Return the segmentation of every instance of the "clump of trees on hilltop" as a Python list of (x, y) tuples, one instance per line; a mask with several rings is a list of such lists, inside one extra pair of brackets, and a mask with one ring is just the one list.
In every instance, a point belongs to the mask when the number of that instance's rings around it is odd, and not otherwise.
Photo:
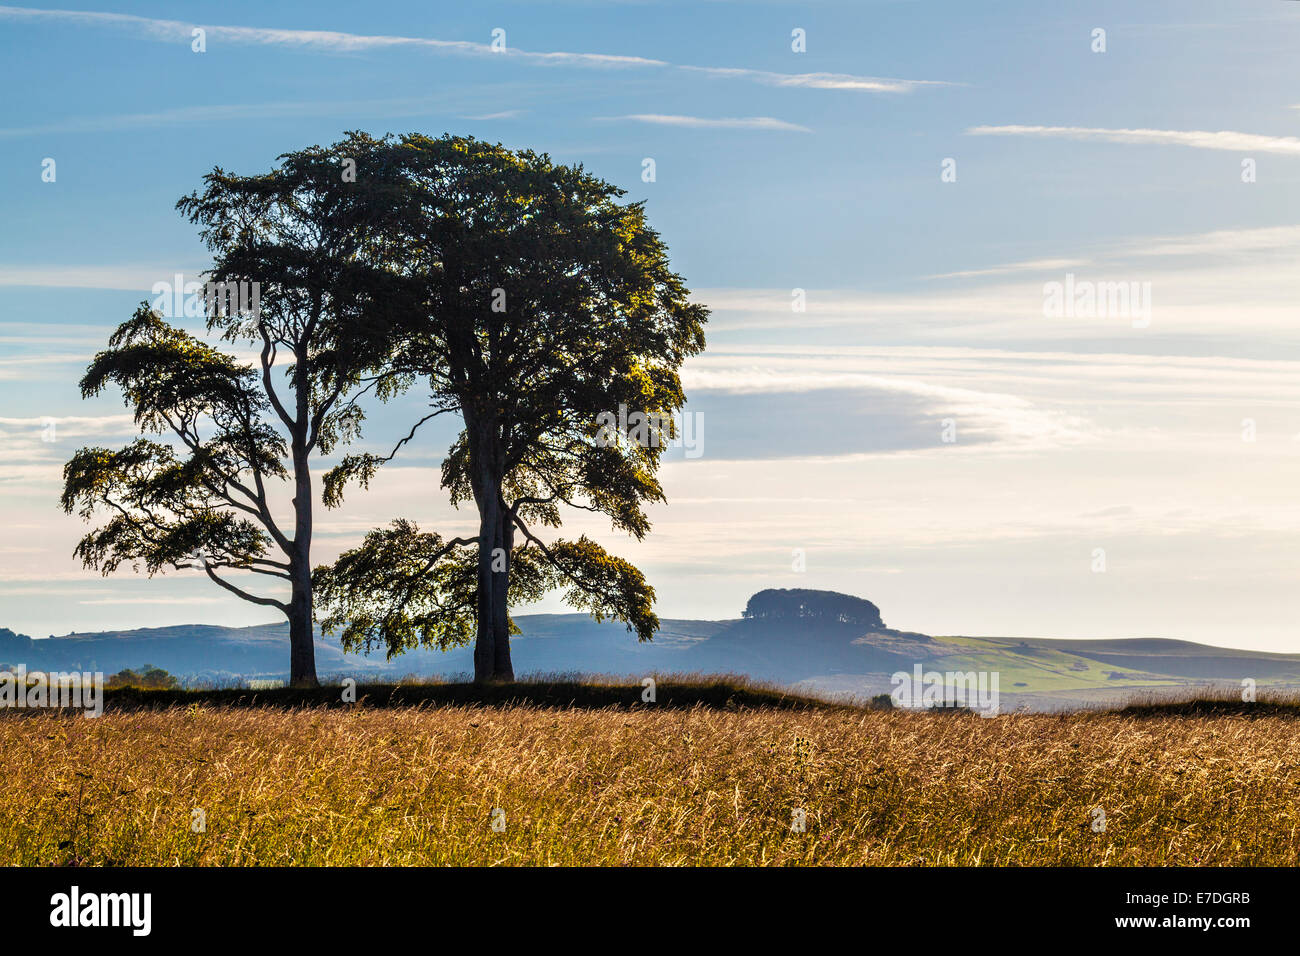
[(884, 627), (879, 608), (868, 600), (836, 592), (805, 589), (766, 589), (755, 594), (750, 598), (743, 613), (743, 618), (763, 620), (807, 619), (851, 624), (873, 629), (880, 629)]
[[(340, 637), (347, 651), (473, 645), (476, 681), (513, 680), (511, 608), (558, 590), (571, 607), (623, 622), (642, 641), (659, 629), (654, 590), (638, 569), (586, 536), (557, 538), (569, 510), (597, 513), (638, 541), (651, 531), (647, 507), (667, 501), (657, 475), (666, 441), (642, 441), (633, 418), (611, 440), (601, 416), (626, 406), (668, 427), (686, 400), (678, 369), (703, 348), (707, 309), (691, 300), (641, 202), (624, 202), (624, 191), (576, 166), (556, 165), (548, 156), (456, 136), (371, 137), (356, 131), (334, 145), (284, 154), (271, 172), (246, 177), (215, 169), (178, 206), (196, 226), (214, 257), (204, 307), (184, 305), (184, 318), (207, 318), (207, 333), (186, 331), (146, 301), (112, 336), (80, 382), (84, 398), (119, 389), (141, 435), (123, 448), (83, 447), (64, 467), (63, 509), (96, 523), (74, 552), (84, 565), (109, 575), (123, 565), (149, 573), (197, 571), (246, 602), (279, 609), (289, 621), (291, 684), (317, 686), (313, 623)], [(312, 566), (316, 502), (338, 507), (348, 486), (366, 487), (427, 422), (444, 414), (460, 423), (441, 462), (441, 485), (452, 505), (472, 507), (471, 532), (448, 536), (398, 516), (326, 566)], [(312, 470), (361, 436), (365, 394), (382, 403), (415, 392), (429, 408), (386, 455), (359, 449), (343, 456), (316, 489)]]
[(131, 687), (149, 689), (173, 689), (179, 686), (177, 678), (165, 670), (146, 663), (138, 671), (131, 669), (125, 669), (112, 675), (107, 679), (106, 686), (113, 689)]

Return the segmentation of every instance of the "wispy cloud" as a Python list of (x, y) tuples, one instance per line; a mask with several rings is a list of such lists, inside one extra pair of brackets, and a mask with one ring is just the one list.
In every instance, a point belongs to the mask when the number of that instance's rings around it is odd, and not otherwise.
[(926, 276), (927, 279), (962, 279), (1037, 272), (1056, 272), (1104, 263), (1141, 260), (1153, 257), (1202, 257), (1220, 265), (1228, 258), (1268, 254), (1292, 255), (1300, 245), (1300, 224), (1251, 228), (1218, 230), (1183, 235), (1147, 237), (1107, 241), (1101, 248), (1090, 248), (1088, 257), (1034, 259)]
[[(447, 108), (446, 97), (428, 97), (351, 101), (286, 101), (250, 104), (219, 104), (181, 107), (149, 112), (72, 117), (50, 123), (21, 127), (0, 128), (0, 140), (48, 134), (110, 131), (128, 129), (180, 126), (227, 121), (240, 121), (307, 116), (334, 116), (350, 112), (362, 112), (372, 115), (416, 115)], [(510, 110), (510, 114), (469, 118), (497, 118), (516, 113)]]
[(940, 274), (926, 277), (931, 279), (954, 278), (971, 278), (1025, 272), (1054, 272), (1062, 269), (1075, 268), (1088, 264), (1088, 260), (1056, 258), (1054, 259), (1043, 259), (1029, 260), (980, 269), (958, 271)]
[[(786, 330), (820, 328), (870, 329), (875, 336), (899, 335), (911, 341), (958, 336), (964, 341), (1039, 341), (1121, 333), (1121, 326), (1097, 320), (1048, 320), (1044, 314), (1043, 275), (1011, 269), (991, 284), (978, 283), (978, 277), (953, 280), (954, 287), (923, 286), (886, 289), (806, 289), (805, 311), (794, 313), (790, 288), (696, 288), (693, 295), (713, 309), (710, 331)], [(1251, 335), (1276, 337), (1278, 341), (1296, 342), (1294, 291), (1300, 272), (1285, 226), (1259, 234), (1254, 229), (1151, 240), (1149, 250), (1136, 240), (1117, 245), (1113, 250), (1088, 247), (1088, 271), (1079, 278), (1095, 281), (1147, 281), (1154, 291), (1153, 324), (1162, 336), (1220, 336), (1216, 349), (1230, 348), (1225, 342), (1249, 344)], [(1059, 267), (1053, 278), (1059, 281), (1072, 267)], [(1122, 334), (1149, 338), (1151, 333), (1128, 330)]]
[(210, 25), (107, 12), (55, 10), (0, 6), (0, 18), (24, 20), (53, 20), (93, 26), (108, 26), (128, 29), (152, 39), (189, 42), (193, 28), (202, 26), (207, 40), (244, 45), (282, 46), (342, 53), (407, 47), (447, 53), (514, 57), (541, 63), (612, 67), (651, 67), (669, 65), (662, 61), (643, 57), (592, 53), (552, 52), (534, 52), (508, 46), (498, 53), (489, 43), (394, 35), (369, 35), (330, 31)]
[(23, 286), (122, 290), (144, 293), (152, 289), (153, 284), (160, 281), (170, 281), (176, 272), (195, 277), (207, 266), (185, 268), (136, 265), (36, 265), (0, 265), (0, 286)]
[(717, 128), (748, 129), (811, 132), (808, 127), (769, 117), (714, 118), (667, 114), (629, 114), (621, 116), (596, 118), (605, 121), (630, 121), (650, 124), (696, 128)]
[(516, 118), (524, 114), (525, 110), (513, 109), (496, 112), (476, 115), (469, 115), (461, 117), (463, 119), (477, 121), (484, 121), (508, 119)]
[(210, 596), (196, 596), (157, 597), (105, 598), (98, 599), (80, 600), (76, 603), (83, 605), (178, 605), (203, 604), (215, 604), (224, 603), (222, 598)]
[(873, 77), (823, 72), (792, 74), (741, 68), (683, 66), (679, 69), (721, 77), (730, 77), (750, 79), (763, 84), (772, 86), (893, 93), (909, 93), (922, 86), (943, 86), (956, 85), (945, 81), (917, 80)]
[(332, 31), (232, 26), (213, 26), (120, 13), (40, 9), (0, 5), (0, 19), (63, 22), (79, 25), (125, 29), (153, 40), (190, 43), (192, 29), (202, 25), (208, 42), (293, 48), (333, 53), (353, 53), (401, 48), (419, 49), (434, 53), (477, 56), (498, 56), (539, 65), (611, 68), (667, 68), (719, 76), (743, 78), (766, 85), (852, 91), (906, 93), (922, 86), (951, 85), (943, 81), (880, 78), (825, 72), (794, 74), (736, 68), (675, 65), (660, 59), (632, 55), (555, 51), (531, 51), (508, 45), (495, 51), (490, 43), (395, 35), (371, 35)]
[(1220, 256), (1243, 253), (1284, 250), (1291, 251), (1300, 246), (1300, 225), (1214, 231), (1183, 236), (1164, 237), (1134, 243), (1130, 250), (1133, 255), (1163, 256), (1170, 255), (1209, 255)]
[(53, 421), (61, 428), (67, 429), (70, 434), (84, 435), (89, 434), (117, 433), (132, 430), (134, 423), (132, 415), (123, 413), (111, 415), (89, 416), (0, 417), (0, 425), (40, 427), (48, 421)]
[(84, 363), (89, 357), (89, 352), (80, 354), (46, 354), (42, 355), (0, 358), (0, 380), (29, 380), (33, 379), (46, 380), (49, 374), (47, 366), (77, 364)]
[(1233, 131), (1169, 130), (1147, 129), (1116, 129), (1081, 127), (1008, 125), (1004, 126), (978, 126), (967, 129), (967, 133), (973, 135), (998, 135), (1069, 139), (1079, 141), (1087, 140), (1144, 145), (1179, 145), (1193, 148), (1242, 152), (1265, 152), (1300, 155), (1300, 138), (1285, 136), (1273, 136)]
[(740, 358), (718, 354), (690, 364), (682, 379), (692, 393), (724, 393), (733, 395), (778, 394), (790, 396), (825, 390), (847, 390), (861, 393), (875, 403), (887, 402), (889, 396), (905, 396), (917, 401), (915, 406), (898, 406), (897, 414), (925, 419), (953, 414), (977, 425), (979, 432), (1003, 442), (1063, 445), (1087, 440), (1087, 421), (1080, 416), (1056, 414), (1037, 408), (1034, 402), (1014, 394), (962, 387), (920, 378), (906, 377), (874, 360), (858, 355), (847, 361), (819, 357), (815, 359), (748, 355)]

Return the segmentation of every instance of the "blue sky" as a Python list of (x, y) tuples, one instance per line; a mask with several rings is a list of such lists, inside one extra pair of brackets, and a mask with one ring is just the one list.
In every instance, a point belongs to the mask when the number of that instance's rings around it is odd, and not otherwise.
[[(671, 458), (662, 473), (671, 504), (655, 511), (656, 532), (639, 546), (580, 516), (572, 523), (640, 564), (657, 588), (661, 616), (734, 617), (750, 593), (766, 586), (832, 587), (872, 598), (893, 626), (948, 633), (1091, 637), (1162, 636), (1295, 651), (1300, 595), (1300, 336), (1296, 326), (1300, 227), (1300, 3), (1171, 2), (477, 3), (94, 4), (71, 10), (0, 7), (0, 221), (0, 587), (0, 625), (35, 634), (184, 622), (258, 623), (268, 616), (191, 577), (98, 579), (69, 557), (82, 526), (56, 509), (60, 464), (82, 443), (123, 443), (131, 432), (115, 399), (80, 402), (75, 384), (86, 361), (154, 283), (208, 264), (194, 231), (172, 208), (214, 164), (245, 173), (268, 169), (277, 153), (335, 139), (346, 129), (466, 133), (581, 163), (643, 200), (697, 298), (713, 308), (708, 351), (685, 368), (691, 411), (703, 421), (703, 455)], [(470, 525), (435, 486), (446, 431), (432, 433), (376, 486), (324, 520), (316, 553), (323, 561), (398, 514), (450, 533)], [(1143, 316), (1047, 315), (1045, 283), (1137, 283), (1151, 309)], [(364, 444), (386, 450), (417, 401), (374, 413)], [(206, 52), (191, 50), (191, 28), (206, 30)], [(792, 29), (806, 31), (806, 53), (791, 51)], [(505, 30), (506, 53), (489, 50), (495, 28)], [(641, 181), (643, 159), (655, 159), (655, 182)], [(56, 160), (56, 181), (42, 181), (44, 159)], [(806, 311), (791, 311), (794, 289), (805, 290)], [(956, 181), (942, 181), (944, 160), (955, 160)]]

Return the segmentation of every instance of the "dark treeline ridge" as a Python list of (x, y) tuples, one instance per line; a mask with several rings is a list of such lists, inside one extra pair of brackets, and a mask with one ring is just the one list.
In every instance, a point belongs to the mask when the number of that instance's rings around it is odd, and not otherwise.
[(1300, 718), (1300, 702), (1293, 700), (1266, 701), (1247, 701), (1196, 697), (1192, 699), (1131, 703), (1121, 708), (1108, 712), (1139, 718), (1166, 718), (1170, 717), (1199, 718), (1228, 717), (1271, 718), (1281, 717)]
[(721, 710), (754, 709), (857, 709), (857, 705), (802, 695), (736, 675), (671, 676), (656, 681), (653, 703), (644, 700), (646, 689), (640, 681), (619, 682), (566, 676), (486, 684), (469, 682), (390, 684), (357, 684), (353, 701), (345, 700), (342, 686), (292, 687), (253, 690), (244, 688), (195, 689), (144, 689), (136, 687), (105, 690), (105, 710), (116, 711), (194, 706), (257, 707), (288, 709), (311, 707), (524, 706), (565, 709), (687, 709), (697, 707)]

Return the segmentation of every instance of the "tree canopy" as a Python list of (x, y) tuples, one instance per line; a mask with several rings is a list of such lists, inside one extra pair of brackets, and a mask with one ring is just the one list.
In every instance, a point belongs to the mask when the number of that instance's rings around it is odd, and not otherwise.
[[(665, 499), (656, 474), (674, 414), (685, 402), (678, 371), (685, 358), (704, 349), (705, 307), (690, 302), (682, 279), (670, 270), (666, 246), (647, 222), (643, 204), (619, 202), (624, 191), (576, 167), (554, 164), (549, 157), (460, 137), (411, 135), (380, 142), (356, 133), (332, 151), (357, 156), (357, 177), (383, 202), (383, 226), (400, 281), (401, 313), (389, 328), (387, 394), (417, 385), (428, 393), (430, 409), (389, 455), (353, 454), (325, 479), (326, 501), (337, 505), (349, 480), (366, 484), (426, 422), (445, 413), (459, 416), (462, 428), (443, 460), (440, 482), (454, 504), (475, 503), (479, 533), (448, 539), (400, 521), (317, 573), (318, 593), (327, 608), (326, 627), (343, 628), (346, 640), (400, 651), (414, 641), (463, 639), (471, 613), (475, 621), (476, 675), (481, 679), (511, 677), (509, 604), (561, 585), (569, 604), (625, 622), (643, 640), (658, 626), (651, 588), (637, 569), (586, 538), (545, 540), (541, 529), (560, 527), (565, 506), (608, 517), (612, 528), (641, 539), (651, 529), (645, 506)], [(661, 424), (654, 441), (640, 441), (625, 432), (610, 438), (597, 419), (622, 405), (640, 410)], [(473, 604), (467, 586), (470, 561), (476, 566)]]
[[(388, 309), (399, 301), (384, 254), (384, 240), (367, 219), (375, 204), (340, 177), (338, 157), (316, 147), (280, 157), (280, 165), (267, 174), (240, 177), (216, 168), (205, 177), (203, 190), (182, 198), (176, 205), (198, 228), (214, 259), (199, 314), (220, 340), (257, 349), (256, 368), (172, 324), (145, 302), (93, 360), (80, 386), (84, 398), (96, 395), (112, 384), (119, 388), (143, 435), (123, 449), (84, 448), (64, 468), (63, 508), (88, 520), (101, 510), (109, 520), (83, 538), (75, 551), (85, 564), (109, 574), (125, 563), (148, 571), (200, 569), (219, 586), (248, 602), (279, 609), (290, 621), (290, 677), (294, 684), (315, 684), (311, 547), (315, 525), (311, 461), (358, 435), (363, 416), (354, 397), (382, 379), (368, 372), (386, 355), (381, 337)], [(288, 597), (256, 592), (232, 581), (230, 572), (261, 575)], [(283, 484), (291, 488), (292, 515), (287, 521), (274, 493)]]
[[(578, 167), (555, 164), (545, 155), (453, 136), (374, 137), (352, 132), (336, 144), (285, 154), (268, 174), (240, 176), (215, 168), (201, 189), (177, 202), (214, 255), (203, 315), (220, 340), (258, 350), (252, 366), (177, 326), (145, 302), (92, 361), (80, 388), (87, 399), (114, 384), (132, 409), (142, 436), (122, 449), (82, 448), (65, 466), (64, 510), (108, 519), (81, 539), (76, 556), (107, 575), (125, 563), (149, 572), (194, 568), (243, 600), (280, 609), (289, 618), (292, 682), (315, 683), (312, 619), (341, 634), (347, 648), (384, 647), (390, 656), (417, 645), (446, 647), (474, 640), (477, 679), (512, 678), (510, 607), (559, 589), (568, 605), (622, 621), (643, 641), (657, 630), (653, 589), (638, 569), (588, 537), (552, 538), (569, 508), (596, 514), (638, 540), (650, 532), (648, 506), (666, 500), (657, 472), (685, 398), (678, 369), (703, 347), (707, 309), (691, 301), (641, 203), (622, 201), (623, 191)], [(385, 401), (418, 388), (429, 406), (389, 452), (348, 454), (324, 478), (323, 501), (337, 507), (350, 482), (366, 486), (431, 419), (456, 416), (461, 427), (441, 463), (441, 485), (455, 506), (474, 503), (477, 532), (447, 537), (400, 516), (314, 573), (310, 561), (315, 519), (312, 460), (359, 436), (366, 393)], [(231, 573), (260, 575), (288, 583), (289, 597), (255, 593), (231, 579)], [(279, 482), (292, 488), (292, 524), (286, 523), (271, 499)]]

